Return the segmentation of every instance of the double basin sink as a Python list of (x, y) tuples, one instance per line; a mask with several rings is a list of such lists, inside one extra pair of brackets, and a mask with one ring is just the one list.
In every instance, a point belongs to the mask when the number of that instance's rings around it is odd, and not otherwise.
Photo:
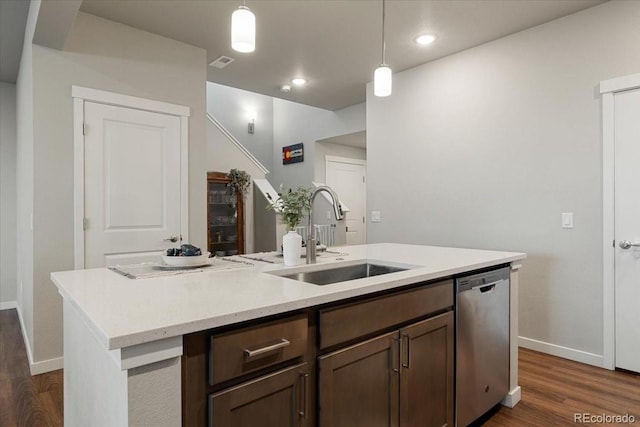
[(290, 273), (286, 270), (273, 271), (268, 273), (283, 277), (317, 285), (325, 285), (370, 277), (403, 271), (409, 269), (400, 267), (368, 262), (364, 262), (355, 265), (330, 267), (325, 269)]

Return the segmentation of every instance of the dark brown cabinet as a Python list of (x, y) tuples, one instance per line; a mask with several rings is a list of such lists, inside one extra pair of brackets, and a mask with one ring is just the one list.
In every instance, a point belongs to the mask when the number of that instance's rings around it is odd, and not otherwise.
[(450, 312), (416, 323), (392, 333), (386, 334), (326, 355), (319, 358), (319, 425), (323, 427), (382, 426), (430, 427), (453, 426), (454, 347), (453, 312)]
[(454, 329), (453, 312), (448, 312), (401, 329), (399, 333), (402, 351), (400, 366), (400, 426), (453, 426), (454, 406)]
[(226, 173), (218, 172), (207, 172), (207, 210), (208, 250), (213, 255), (222, 256), (240, 254), (244, 253), (244, 209), (243, 198), (241, 193), (233, 192), (229, 184), (231, 180)]
[(398, 426), (398, 376), (393, 367), (398, 365), (397, 332), (381, 336), (320, 357), (318, 361), (319, 405), (319, 426), (341, 427)]
[(277, 426), (368, 427), (372, 426), (407, 427), (453, 426), (454, 410), (454, 291), (452, 279), (418, 284), (394, 291), (343, 302), (329, 304), (283, 315), (186, 335), (184, 339), (183, 370), (183, 426)]
[(307, 426), (309, 373), (306, 362), (256, 379), (209, 396), (209, 426), (219, 427), (240, 426), (285, 427), (300, 427)]

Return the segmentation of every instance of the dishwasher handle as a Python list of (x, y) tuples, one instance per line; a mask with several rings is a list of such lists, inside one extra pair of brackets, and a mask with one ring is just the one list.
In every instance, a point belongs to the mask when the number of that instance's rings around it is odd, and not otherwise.
[(495, 286), (503, 282), (509, 282), (510, 276), (510, 271), (509, 267), (504, 267), (497, 270), (493, 270), (485, 273), (481, 273), (456, 279), (456, 292), (462, 292), (480, 289), (486, 293), (492, 291), (491, 286)]
[(480, 292), (480, 293), (484, 293), (493, 292), (498, 284), (502, 283), (505, 279), (501, 279), (490, 283), (483, 284), (471, 287), (471, 288), (467, 290), (476, 290)]
[(477, 290), (483, 293), (491, 292), (495, 290), (497, 283), (498, 285), (501, 281), (502, 280), (491, 283), (480, 285), (471, 288), (471, 290)]

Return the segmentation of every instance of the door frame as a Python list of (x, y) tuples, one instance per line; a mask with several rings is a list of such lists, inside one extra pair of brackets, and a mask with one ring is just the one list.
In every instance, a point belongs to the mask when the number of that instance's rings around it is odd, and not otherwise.
[(602, 99), (602, 150), (603, 230), (603, 355), (603, 367), (611, 370), (615, 369), (615, 234), (614, 221), (615, 215), (614, 182), (615, 165), (614, 98), (614, 93), (640, 88), (640, 73), (607, 80), (600, 82), (599, 89)]
[(328, 165), (330, 162), (339, 163), (343, 163), (360, 165), (364, 166), (365, 173), (364, 192), (364, 211), (365, 223), (363, 228), (363, 232), (364, 242), (367, 243), (367, 231), (368, 221), (366, 221), (367, 215), (367, 174), (367, 161), (362, 159), (358, 159), (338, 156), (326, 155), (325, 158), (325, 182), (328, 186), (327, 179), (327, 175)]
[(180, 166), (181, 170), (180, 177), (181, 182), (180, 189), (180, 223), (183, 240), (189, 241), (188, 230), (188, 119), (190, 115), (190, 107), (89, 88), (73, 85), (71, 92), (73, 100), (74, 167), (74, 269), (85, 269), (84, 220), (85, 215), (84, 202), (84, 183), (85, 179), (84, 160), (84, 114), (85, 101), (176, 116), (180, 118)]

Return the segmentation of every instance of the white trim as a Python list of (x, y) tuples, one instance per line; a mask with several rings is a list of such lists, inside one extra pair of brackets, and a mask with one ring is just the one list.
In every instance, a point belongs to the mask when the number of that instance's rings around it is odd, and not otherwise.
[(77, 86), (72, 86), (72, 97), (95, 102), (112, 105), (150, 111), (178, 116), (190, 116), (190, 107), (153, 100), (89, 88)]
[(600, 94), (622, 91), (640, 87), (640, 73), (638, 73), (611, 79), (600, 82)]
[(561, 346), (541, 341), (520, 336), (518, 340), (519, 342), (519, 346), (525, 348), (541, 352), (555, 356), (599, 367), (603, 367), (603, 356), (579, 350)]
[(182, 336), (176, 336), (170, 338), (154, 341), (114, 350), (108, 352), (121, 370), (126, 370), (147, 365), (176, 357), (182, 356), (183, 352), (183, 341)]
[(241, 151), (258, 169), (266, 175), (270, 171), (237, 140), (220, 122), (208, 113), (207, 114), (207, 119), (219, 129), (227, 139), (233, 143), (239, 151)]
[(181, 131), (181, 166), (180, 164), (181, 172), (181, 210), (180, 214), (181, 218), (181, 232), (182, 242), (190, 242), (189, 233), (189, 203), (189, 166), (188, 143), (189, 139), (188, 126), (189, 118), (183, 116), (180, 121)]
[(180, 201), (181, 205), (180, 216), (181, 235), (184, 241), (189, 241), (188, 215), (189, 211), (188, 200), (188, 179), (189, 175), (188, 158), (189, 132), (188, 132), (190, 111), (189, 107), (120, 94), (77, 86), (72, 86), (72, 93), (74, 108), (74, 120), (73, 124), (74, 140), (74, 269), (85, 269), (84, 220), (85, 213), (84, 186), (85, 179), (84, 162), (84, 103), (88, 101), (164, 114), (180, 116), (180, 144), (181, 192)]
[(13, 309), (17, 309), (17, 302), (15, 301), (8, 301), (4, 302), (0, 302), (0, 311), (4, 310)]
[(502, 405), (511, 408), (515, 407), (516, 404), (520, 402), (521, 398), (521, 388), (520, 386), (516, 386), (516, 387), (509, 391), (507, 395), (505, 397), (501, 402)]
[(21, 331), (25, 347), (27, 354), (28, 361), (30, 366), (30, 371), (33, 364), (33, 358), (31, 346), (26, 332), (26, 328), (23, 320), (23, 316), (19, 305), (16, 307)]
[(57, 358), (51, 359), (34, 363), (30, 361), (30, 371), (31, 375), (38, 375), (56, 370), (63, 369), (64, 365), (64, 360), (62, 356)]
[(608, 369), (615, 369), (615, 248), (612, 247), (615, 236), (614, 221), (615, 208), (614, 203), (614, 177), (615, 167), (614, 132), (614, 93), (607, 93), (602, 95), (602, 170), (603, 206), (602, 210), (603, 224), (603, 322), (603, 366)]
[(22, 313), (20, 307), (16, 304), (15, 309), (16, 307), (21, 331), (27, 355), (31, 376), (36, 375), (64, 368), (63, 367), (63, 358), (61, 357), (38, 362), (34, 362), (33, 354), (30, 343), (28, 339)]
[(83, 133), (84, 117), (84, 100), (79, 98), (73, 98), (74, 118), (73, 126), (74, 132), (74, 269), (84, 269), (84, 256), (85, 252), (84, 241), (84, 229), (83, 225), (84, 219), (84, 184), (85, 180), (84, 171), (84, 137)]
[(350, 158), (337, 156), (327, 155), (325, 155), (325, 166), (326, 168), (326, 163), (331, 162), (354, 164), (366, 166), (367, 165), (367, 161), (366, 160)]
[(615, 368), (615, 252), (612, 246), (615, 238), (614, 220), (615, 216), (614, 187), (615, 161), (615, 154), (614, 143), (615, 139), (614, 128), (614, 93), (622, 91), (640, 88), (640, 74), (634, 74), (600, 82), (600, 92), (602, 96), (602, 181), (603, 195), (602, 204), (603, 226), (602, 232), (603, 266), (603, 357), (601, 366), (611, 370)]

